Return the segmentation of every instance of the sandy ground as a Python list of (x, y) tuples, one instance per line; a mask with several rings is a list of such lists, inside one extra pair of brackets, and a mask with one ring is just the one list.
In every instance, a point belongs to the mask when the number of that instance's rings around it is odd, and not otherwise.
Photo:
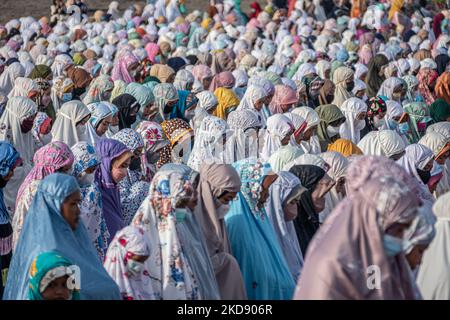
[[(11, 19), (30, 15), (38, 18), (50, 14), (50, 6), (53, 0), (0, 0), (0, 23), (3, 24)], [(189, 10), (200, 9), (205, 10), (210, 0), (186, 0), (187, 5)], [(104, 10), (108, 8), (108, 4), (113, 0), (88, 0), (88, 4), (91, 9), (100, 9)], [(144, 1), (119, 0), (120, 4), (120, 9), (123, 10), (133, 3), (146, 3)], [(243, 0), (243, 10), (247, 11), (250, 0)]]

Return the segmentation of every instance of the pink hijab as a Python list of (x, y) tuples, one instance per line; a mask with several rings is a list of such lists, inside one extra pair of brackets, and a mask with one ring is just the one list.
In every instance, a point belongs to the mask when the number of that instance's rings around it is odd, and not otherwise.
[(196, 79), (197, 80), (200, 82), (202, 82), (204, 78), (209, 78), (213, 76), (213, 74), (211, 70), (208, 66), (201, 64), (199, 65), (197, 65), (192, 68), (192, 73)]
[[(308, 249), (301, 277), (294, 298), (303, 300), (316, 299), (415, 299), (415, 293), (408, 265), (403, 253), (391, 257), (387, 256), (383, 247), (383, 237), (389, 227), (397, 223), (410, 223), (415, 217), (420, 203), (415, 193), (396, 177), (390, 176), (385, 176), (368, 180), (364, 187), (345, 199), (333, 210), (332, 214), (315, 236)], [(377, 265), (380, 277), (378, 288), (368, 286), (373, 267)]]
[(217, 88), (222, 87), (229, 89), (233, 88), (233, 87), (235, 83), (235, 79), (232, 73), (233, 72), (225, 71), (214, 76), (210, 86), (209, 91), (214, 92)]
[(128, 70), (128, 67), (134, 63), (138, 63), (139, 61), (137, 57), (133, 54), (131, 52), (127, 52), (121, 57), (119, 59), (115, 64), (112, 71), (112, 77), (111, 77), (113, 81), (120, 80), (121, 80), (128, 84), (134, 82), (133, 78), (130, 74)]
[(156, 62), (156, 56), (158, 55), (159, 51), (159, 46), (155, 43), (148, 43), (145, 47), (146, 53), (147, 51), (147, 56), (149, 60), (152, 64), (155, 64)]
[(297, 94), (296, 94), (295, 90), (294, 90), (288, 86), (284, 85), (276, 85), (275, 88), (275, 92), (270, 104), (269, 107), (271, 114), (283, 113), (285, 112), (282, 107), (288, 105), (293, 104), (298, 102)]
[(65, 143), (58, 141), (54, 141), (40, 148), (35, 154), (33, 160), (34, 166), (28, 174), (19, 189), (16, 203), (19, 203), (19, 199), (21, 198), (23, 192), (29, 184), (36, 180), (40, 180), (66, 166), (71, 166), (74, 161), (74, 156), (70, 148)]

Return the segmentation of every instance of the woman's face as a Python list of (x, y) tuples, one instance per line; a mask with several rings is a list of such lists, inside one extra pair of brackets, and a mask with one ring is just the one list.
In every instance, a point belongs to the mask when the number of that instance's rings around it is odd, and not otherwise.
[(285, 221), (290, 221), (294, 220), (297, 216), (298, 212), (298, 208), (297, 203), (298, 199), (295, 199), (285, 205), (283, 209), (284, 213), (284, 217)]
[(336, 191), (343, 196), (347, 195), (346, 194), (346, 191), (345, 186), (346, 178), (344, 177), (340, 177), (337, 181), (335, 187)]
[[(149, 120), (153, 118), (158, 112), (158, 109), (154, 103), (150, 103), (143, 109), (142, 116), (144, 119)], [(137, 114), (137, 109), (135, 109), (130, 112), (130, 116), (133, 116)], [(134, 111), (134, 115), (133, 113)]]
[(307, 141), (311, 140), (310, 139), (315, 133), (318, 126), (316, 125), (314, 126), (313, 126), (309, 128), (305, 131), (303, 135), (303, 139), (301, 140)]
[(118, 113), (112, 117), (112, 120), (111, 125), (114, 126), (118, 126), (119, 124), (119, 117)]
[(125, 153), (113, 160), (112, 165), (111, 171), (111, 175), (115, 183), (118, 183), (126, 177), (129, 165), (130, 165), (132, 154), (131, 152), (125, 152)]
[(59, 277), (52, 281), (47, 287), (41, 294), (43, 300), (69, 300), (71, 295), (71, 290), (69, 290), (67, 286), (67, 282), (69, 277), (67, 275), (65, 276)]
[(80, 212), (80, 205), (82, 200), (80, 191), (76, 191), (68, 196), (64, 201), (61, 207), (61, 213), (64, 218), (67, 222), (73, 231), (77, 228), (79, 220)]
[(263, 99), (260, 99), (254, 102), (255, 109), (259, 111), (261, 110), (264, 104), (265, 98), (261, 98)]
[(285, 136), (281, 141), (281, 143), (283, 146), (288, 144), (290, 141), (290, 139), (293, 133), (293, 130)]
[(428, 247), (428, 245), (415, 245), (409, 254), (406, 255), (407, 260), (410, 266), (413, 270), (421, 264), (422, 258), (424, 253)]
[(357, 114), (356, 119), (359, 120), (364, 120), (367, 114), (366, 112), (361, 112)]
[(209, 90), (207, 89), (209, 88), (213, 78), (211, 77), (204, 77), (202, 81), (203, 87), (205, 90)]
[(102, 96), (104, 101), (109, 101), (111, 97), (112, 93), (112, 89), (113, 91), (112, 87), (110, 90), (104, 92)]
[(403, 234), (406, 229), (409, 228), (410, 224), (411, 223), (395, 223), (387, 229), (385, 233), (390, 235), (394, 237), (402, 239), (403, 238)]
[(237, 194), (237, 192), (229, 192), (227, 191), (226, 193), (218, 198), (218, 200), (221, 204), (226, 205), (228, 204), (236, 198)]
[(444, 148), (447, 148), (447, 151), (446, 151), (440, 155), (436, 158), (436, 162), (441, 165), (444, 165), (446, 160), (450, 157), (450, 143), (447, 143), (446, 147)]
[(79, 125), (86, 125), (89, 120), (91, 116), (90, 114), (88, 115), (77, 123), (76, 125), (78, 126)]
[(101, 120), (96, 129), (96, 131), (97, 135), (101, 137), (102, 136), (105, 134), (109, 127), (112, 123), (112, 116), (109, 116), (102, 120)]
[(269, 95), (265, 98), (264, 98), (263, 102), (267, 107), (270, 104), (274, 96), (274, 92), (273, 94)]
[(367, 72), (366, 72), (362, 74), (361, 74), (359, 78), (361, 81), (365, 82), (367, 74)]
[(324, 75), (325, 79), (328, 79), (329, 80), (331, 76), (331, 69), (328, 69), (324, 71)]
[(431, 159), (425, 166), (423, 169), (425, 171), (430, 171), (432, 170), (433, 166), (434, 159)]

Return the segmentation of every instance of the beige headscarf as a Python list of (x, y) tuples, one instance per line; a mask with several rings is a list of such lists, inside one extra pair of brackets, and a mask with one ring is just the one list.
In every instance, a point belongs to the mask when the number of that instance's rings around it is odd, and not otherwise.
[(344, 101), (345, 101), (353, 96), (351, 92), (347, 91), (346, 86), (346, 80), (352, 79), (354, 75), (354, 71), (347, 67), (342, 66), (336, 69), (333, 75), (333, 81), (335, 85), (335, 92), (334, 99), (332, 103), (340, 108)]
[(246, 294), (242, 276), (236, 260), (232, 255), (228, 241), (224, 219), (224, 215), (219, 214), (218, 210), (219, 204), (217, 198), (222, 195), (225, 191), (232, 192), (239, 192), (241, 186), (241, 182), (238, 174), (232, 166), (227, 164), (203, 164), (200, 169), (200, 180), (198, 188), (198, 192), (200, 199), (194, 213), (196, 218), (204, 233), (206, 241), (218, 284), (222, 299), (246, 299)]
[(158, 64), (156, 64), (151, 67), (150, 73), (150, 77), (151, 76), (157, 77), (162, 83), (167, 83), (167, 81), (175, 72), (172, 68), (166, 65)]

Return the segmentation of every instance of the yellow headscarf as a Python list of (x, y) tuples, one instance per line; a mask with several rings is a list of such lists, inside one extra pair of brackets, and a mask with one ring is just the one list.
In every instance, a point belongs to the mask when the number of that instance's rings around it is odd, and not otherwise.
[(350, 140), (342, 139), (338, 139), (333, 143), (328, 145), (328, 147), (327, 151), (333, 151), (341, 153), (343, 156), (348, 157), (352, 155), (363, 155), (363, 153), (359, 147), (351, 141)]
[(211, 25), (213, 21), (211, 18), (208, 18), (204, 19), (201, 23), (201, 27), (209, 31), (210, 29), (210, 25)]
[(230, 107), (234, 107), (239, 105), (240, 101), (238, 97), (236, 95), (232, 90), (226, 88), (220, 87), (215, 90), (214, 93), (218, 101), (218, 105), (213, 114), (215, 116), (225, 120), (227, 115), (227, 111)]
[(389, 12), (388, 19), (391, 20), (394, 18), (395, 13), (400, 11), (404, 4), (404, 0), (393, 0), (392, 3), (392, 5)]

